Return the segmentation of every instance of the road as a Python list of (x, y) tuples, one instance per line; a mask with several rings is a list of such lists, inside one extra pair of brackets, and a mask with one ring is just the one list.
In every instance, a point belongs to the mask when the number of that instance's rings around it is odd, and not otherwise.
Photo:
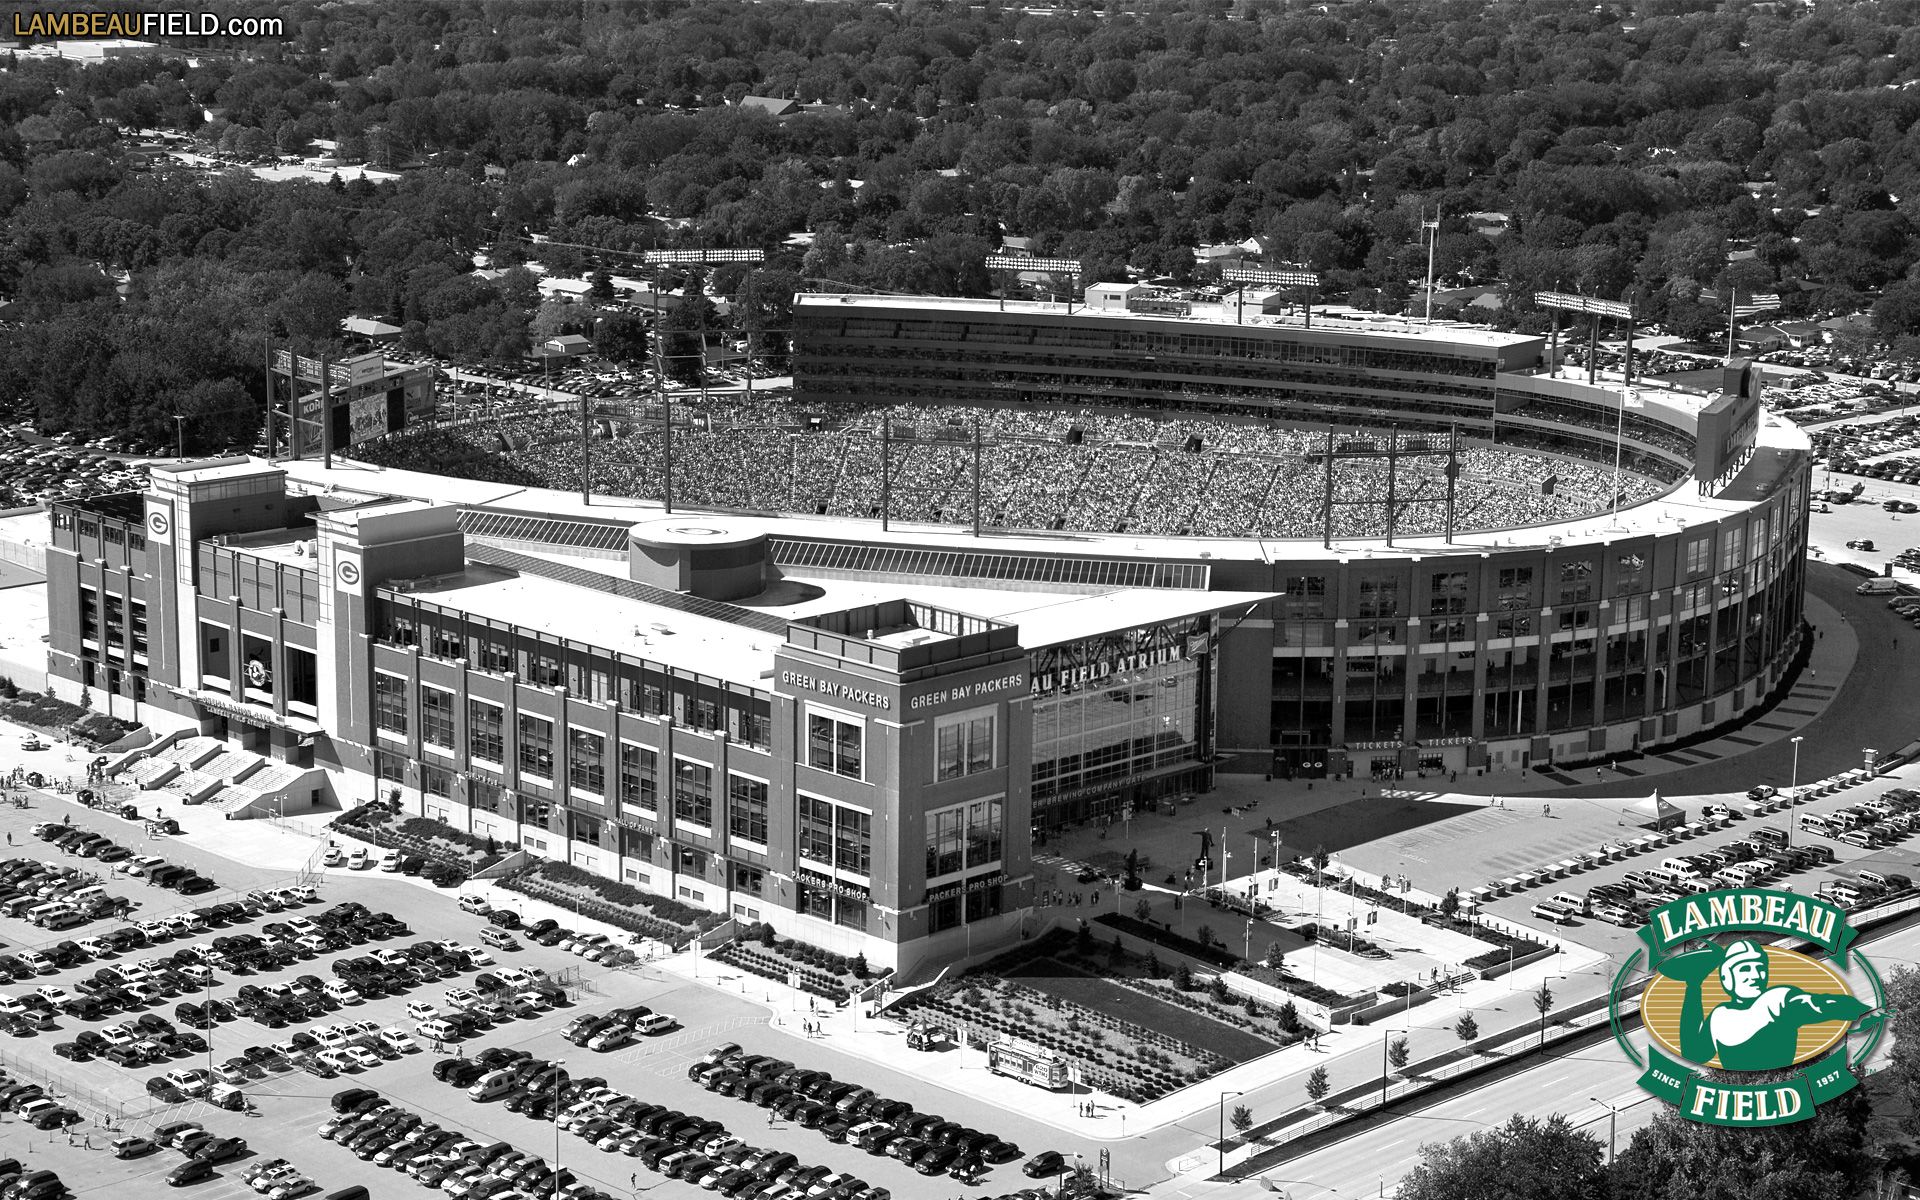
[[(1624, 1150), (1634, 1132), (1651, 1122), (1664, 1106), (1634, 1084), (1636, 1071), (1609, 1038), (1563, 1052), (1552, 1052), (1513, 1073), (1500, 1075), (1483, 1084), (1448, 1088), (1426, 1103), (1405, 1104), (1370, 1122), (1356, 1135), (1290, 1160), (1263, 1174), (1294, 1200), (1353, 1200), (1392, 1195), (1399, 1180), (1422, 1159), (1421, 1147), (1498, 1126), (1517, 1113), (1537, 1118), (1558, 1112), (1605, 1142), (1609, 1135), (1608, 1104), (1618, 1108), (1617, 1147)], [(1878, 934), (1864, 934), (1860, 943), (1884, 970), (1920, 956), (1920, 923), (1907, 923)], [(1217, 1188), (1195, 1187), (1192, 1192), (1221, 1200), (1244, 1200), (1273, 1194), (1257, 1178)]]

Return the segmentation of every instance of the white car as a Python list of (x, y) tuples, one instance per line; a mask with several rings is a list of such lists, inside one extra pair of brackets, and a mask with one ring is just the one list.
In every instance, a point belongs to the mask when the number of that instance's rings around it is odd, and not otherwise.
[(380, 1041), (391, 1048), (402, 1053), (416, 1053), (420, 1051), (420, 1046), (413, 1036), (398, 1026), (382, 1029), (377, 1035)]
[(383, 872), (392, 873), (400, 872), (401, 856), (397, 850), (388, 852), (380, 859), (378, 869)]
[(77, 945), (95, 959), (103, 959), (117, 956), (118, 952), (112, 944), (98, 938), (89, 938), (78, 940)]
[(357, 1046), (351, 1046), (340, 1052), (344, 1054), (362, 1069), (370, 1069), (380, 1066), (384, 1060), (377, 1054), (363, 1047)]
[(468, 945), (452, 945), (451, 948), (467, 955), (471, 964), (477, 967), (484, 967), (496, 965), (496, 961), (489, 953), (480, 947)]
[(338, 846), (332, 846), (326, 851), (323, 861), (323, 865), (329, 867), (335, 867), (340, 865), (345, 861), (346, 855)]
[(354, 849), (349, 858), (348, 865), (350, 870), (367, 870), (371, 865), (369, 852), (365, 848)]
[(158, 866), (164, 865), (166, 860), (158, 856), (145, 855), (132, 857), (115, 865), (114, 870), (132, 877), (141, 877)]
[(363, 998), (359, 992), (343, 983), (331, 982), (324, 985), (324, 993), (343, 1005), (350, 1006), (359, 1004), (363, 1002)]
[(342, 1073), (353, 1073), (361, 1070), (361, 1065), (345, 1051), (339, 1050), (326, 1050), (320, 1052), (316, 1057), (322, 1062)]

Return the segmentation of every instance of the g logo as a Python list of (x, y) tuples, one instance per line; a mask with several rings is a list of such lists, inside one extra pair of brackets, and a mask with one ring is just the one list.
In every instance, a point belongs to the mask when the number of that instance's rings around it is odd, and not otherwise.
[(170, 530), (170, 523), (165, 513), (155, 511), (148, 516), (148, 527), (156, 537), (165, 537)]
[(349, 588), (357, 586), (361, 578), (361, 574), (357, 564), (351, 561), (342, 561), (337, 567), (337, 577), (340, 583)]

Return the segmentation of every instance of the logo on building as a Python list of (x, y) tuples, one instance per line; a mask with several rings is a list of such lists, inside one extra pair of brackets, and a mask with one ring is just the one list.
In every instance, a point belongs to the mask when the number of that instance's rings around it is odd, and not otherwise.
[(268, 664), (260, 658), (251, 658), (246, 661), (244, 673), (248, 686), (262, 690), (268, 689), (273, 679)]
[(341, 585), (350, 588), (356, 587), (361, 579), (361, 571), (356, 561), (349, 559), (343, 559), (337, 566), (336, 575)]
[(148, 529), (156, 539), (166, 539), (170, 532), (170, 520), (164, 512), (154, 511), (147, 518)]
[[(1639, 935), (1647, 946), (1630, 954), (1613, 981), (1609, 1010), (1616, 1041), (1641, 1073), (1640, 1087), (1675, 1106), (1683, 1118), (1701, 1123), (1744, 1128), (1782, 1125), (1809, 1119), (1820, 1104), (1844, 1094), (1859, 1082), (1854, 1073), (1884, 1036), (1885, 994), (1875, 968), (1855, 947), (1845, 911), (1822, 900), (1784, 891), (1733, 888), (1686, 897), (1653, 909)], [(1647, 1043), (1638, 1047), (1626, 1036), (1624, 1017), (1632, 1002), (1622, 992), (1641, 979), (1637, 1009)], [(1856, 996), (1849, 975), (1864, 981), (1875, 997), (1872, 1004)]]

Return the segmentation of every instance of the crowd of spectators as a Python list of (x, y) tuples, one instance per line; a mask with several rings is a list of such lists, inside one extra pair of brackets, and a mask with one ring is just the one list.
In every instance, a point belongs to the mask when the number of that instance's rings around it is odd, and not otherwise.
[[(974, 517), (976, 438), (980, 447), (977, 485), (982, 526), (1184, 536), (1357, 537), (1388, 533), (1389, 473), (1394, 497), (1392, 529), (1402, 536), (1442, 533), (1447, 527), (1448, 434), (1344, 428), (1290, 428), (1267, 421), (1195, 420), (1172, 414), (926, 406), (837, 408), (827, 413), (802, 411), (780, 400), (720, 401), (701, 411), (672, 408), (672, 479), (675, 504), (864, 517), (888, 513), (896, 520), (970, 525)], [(1517, 447), (1462, 440), (1455, 449), (1454, 528), (1514, 527), (1560, 521), (1606, 510), (1614, 501), (1613, 465), (1571, 459), (1549, 434)], [(361, 448), (361, 456), (381, 464), (487, 480), (573, 490), (581, 486), (580, 421), (577, 412), (561, 410), (397, 435)], [(655, 499), (666, 492), (667, 436), (659, 409), (616, 412), (601, 407), (592, 422), (592, 490)], [(1625, 504), (1657, 493), (1671, 466), (1650, 456), (1631, 456), (1619, 478)]]

